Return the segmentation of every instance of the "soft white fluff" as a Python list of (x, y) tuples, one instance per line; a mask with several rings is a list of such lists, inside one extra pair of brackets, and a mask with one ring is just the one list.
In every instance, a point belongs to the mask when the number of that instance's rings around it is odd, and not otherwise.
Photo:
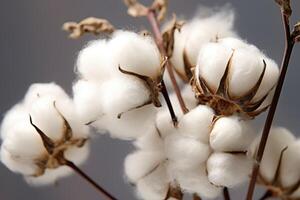
[[(274, 178), (279, 161), (280, 155), (283, 149), (290, 145), (295, 139), (295, 138), (287, 129), (280, 127), (276, 127), (278, 128), (272, 128), (268, 139), (264, 153), (264, 154), (260, 167), (260, 172), (261, 176), (269, 182), (272, 182)], [(254, 142), (251, 151), (252, 155), (254, 155), (258, 148), (259, 143), (260, 139), (259, 135)]]
[(119, 120), (116, 115), (107, 113), (103, 115), (97, 120), (90, 125), (94, 126), (97, 129), (99, 133), (103, 133), (108, 132), (114, 138), (124, 139), (126, 140), (131, 139), (135, 139), (140, 136), (144, 134), (146, 130), (150, 129), (154, 126), (155, 122), (156, 109), (153, 105), (149, 105), (138, 109), (133, 110), (129, 112), (124, 113)]
[(112, 67), (111, 58), (110, 59), (111, 53), (108, 49), (108, 45), (106, 40), (102, 39), (100, 39), (88, 43), (79, 53), (78, 58), (76, 64), (76, 69), (81, 77), (87, 80), (99, 81), (100, 82), (104, 81), (115, 75), (117, 71), (117, 68)]
[(179, 126), (179, 130), (183, 135), (197, 139), (204, 143), (208, 143), (209, 139), (209, 135), (214, 115), (214, 111), (209, 107), (204, 105), (200, 105), (191, 110), (180, 119)]
[(145, 177), (139, 181), (137, 183), (137, 193), (140, 198), (144, 200), (160, 200), (165, 198), (167, 194), (169, 186), (169, 182), (168, 177), (166, 170), (165, 165), (160, 165), (160, 166), (156, 168), (153, 172), (149, 174)]
[(101, 87), (101, 101), (103, 109), (104, 114), (108, 113), (113, 115), (114, 113), (117, 117), (118, 114), (126, 112), (144, 104), (150, 100), (150, 93), (148, 89), (143, 82), (133, 77), (126, 76), (122, 77), (114, 78), (110, 80), (105, 82)]
[(155, 78), (159, 75), (160, 71), (160, 54), (158, 49), (154, 41), (151, 37), (147, 36), (140, 35), (136, 33), (128, 31), (116, 31), (109, 42), (109, 51), (111, 51), (112, 57), (113, 67), (118, 68), (119, 64), (122, 69), (133, 72), (150, 77)]
[(222, 188), (220, 187), (215, 186), (211, 183), (209, 181), (206, 173), (206, 169), (205, 165), (201, 165), (194, 169), (190, 170), (181, 170), (171, 169), (172, 173), (173, 179), (176, 179), (178, 183), (183, 190), (188, 192), (192, 194), (195, 193), (204, 198), (215, 198), (219, 196), (221, 192)]
[(285, 152), (284, 153), (282, 158), (280, 174), (280, 179), (283, 187), (288, 187), (292, 186), (297, 183), (300, 179), (300, 170), (299, 172), (300, 164), (300, 158), (299, 154), (300, 144), (300, 140), (296, 140), (296, 141), (289, 145)]
[(242, 155), (226, 153), (213, 153), (209, 158), (207, 162), (207, 167), (208, 177), (209, 181), (216, 185), (229, 187), (231, 188), (241, 184), (246, 181), (251, 171), (252, 165), (251, 159), (249, 159), (246, 155)]
[(232, 36), (236, 35), (233, 29), (234, 13), (230, 10), (226, 9), (222, 9), (215, 12), (211, 12), (211, 15), (203, 17), (196, 17), (191, 21), (186, 23), (182, 28), (180, 32), (176, 31), (175, 34), (175, 39), (173, 55), (170, 60), (174, 63), (175, 68), (182, 74), (185, 75), (183, 57), (183, 52), (185, 51), (190, 62), (194, 66), (196, 66), (197, 60), (198, 55), (200, 50), (204, 44), (212, 41), (216, 41), (221, 38)]
[(239, 117), (235, 116), (231, 116), (229, 117), (222, 117), (217, 120), (214, 124), (209, 137), (210, 139), (210, 144), (213, 149), (217, 151), (223, 151), (227, 152), (234, 151), (245, 151), (248, 149), (254, 138), (254, 135), (251, 130), (249, 122), (241, 120)]
[(130, 154), (126, 157), (124, 167), (125, 165), (125, 173), (128, 178), (130, 182), (135, 183), (146, 176), (154, 170), (164, 161), (165, 157), (163, 153), (164, 152), (156, 151), (141, 151), (141, 150)]
[(164, 137), (157, 128), (158, 127), (153, 126), (152, 127), (144, 131), (146, 132), (134, 142), (134, 144), (137, 148), (145, 150), (156, 151), (163, 151), (164, 149)]
[(102, 96), (102, 90), (101, 85), (96, 82), (91, 81), (79, 80), (73, 86), (73, 100), (75, 105), (76, 111), (81, 120), (84, 124), (97, 120), (103, 115)]
[(207, 160), (211, 152), (209, 145), (196, 140), (193, 138), (184, 136), (180, 133), (178, 133), (174, 132), (166, 137), (165, 140), (165, 148), (166, 156), (172, 163), (174, 165), (180, 169), (184, 169), (188, 170), (189, 169), (194, 168)]
[[(38, 178), (32, 177), (28, 178), (27, 176), (34, 175), (37, 171), (38, 167), (35, 162), (43, 157), (46, 151), (40, 136), (29, 122), (29, 115), (31, 115), (34, 124), (38, 127), (50, 138), (55, 142), (62, 138), (63, 122), (59, 112), (64, 116), (69, 123), (73, 131), (73, 138), (80, 138), (84, 139), (88, 137), (88, 128), (82, 124), (76, 114), (73, 103), (60, 87), (51, 83), (49, 84), (36, 84), (31, 87), (25, 96), (25, 100), (12, 108), (4, 118), (3, 124), (1, 129), (2, 133), (1, 133), (3, 142), (1, 148), (1, 161), (12, 171), (23, 174), (28, 179), (32, 182), (40, 185), (51, 183), (60, 177), (69, 174), (68, 171), (58, 168), (60, 171), (49, 170), (53, 172), (46, 173)], [(82, 163), (87, 158), (89, 150), (87, 142), (83, 147), (79, 148), (71, 146), (64, 152), (66, 158), (78, 164)], [(54, 102), (58, 110), (55, 109)], [(44, 92), (49, 90), (49, 93)]]

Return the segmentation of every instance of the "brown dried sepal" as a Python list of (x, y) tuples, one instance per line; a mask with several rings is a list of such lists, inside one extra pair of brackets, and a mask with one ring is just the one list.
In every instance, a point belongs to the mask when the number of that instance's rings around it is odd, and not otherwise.
[(143, 107), (147, 105), (152, 104), (156, 107), (160, 107), (162, 106), (160, 101), (159, 98), (159, 94), (161, 91), (161, 81), (163, 80), (163, 76), (165, 69), (167, 61), (167, 58), (164, 58), (161, 63), (161, 68), (160, 75), (154, 79), (150, 77), (133, 72), (122, 69), (120, 65), (119, 67), (119, 71), (124, 74), (136, 77), (137, 78), (143, 82), (148, 89), (150, 93), (149, 99), (145, 102), (140, 105), (118, 114), (118, 118), (121, 118), (122, 115), (127, 112), (130, 111)]
[(148, 8), (142, 4), (137, 1), (139, 0), (124, 0), (125, 5), (127, 5), (128, 9), (128, 11), (127, 11), (130, 16), (134, 17), (147, 16), (148, 12)]
[(253, 118), (266, 110), (268, 106), (258, 109), (262, 104), (272, 89), (263, 97), (259, 100), (255, 102), (252, 101), (256, 94), (262, 82), (266, 69), (266, 64), (263, 59), (264, 66), (263, 70), (259, 78), (254, 86), (247, 92), (243, 95), (238, 97), (234, 97), (230, 96), (229, 91), (229, 82), (231, 63), (234, 52), (233, 52), (227, 63), (224, 73), (220, 81), (218, 89), (215, 91), (207, 84), (204, 78), (199, 75), (199, 77), (195, 77), (196, 72), (193, 72), (193, 77), (191, 78), (191, 82), (192, 88), (195, 93), (196, 98), (197, 98), (200, 104), (206, 104), (213, 108), (217, 115), (229, 116), (235, 113), (239, 114), (247, 118)]
[(171, 57), (173, 53), (175, 39), (174, 36), (176, 30), (180, 31), (182, 26), (183, 26), (184, 22), (185, 21), (177, 21), (176, 16), (174, 13), (172, 20), (171, 21), (167, 26), (165, 30), (162, 35), (163, 39), (163, 44), (166, 51), (166, 55), (169, 57)]
[(54, 101), (53, 105), (59, 115), (63, 121), (62, 133), (62, 137), (58, 141), (54, 141), (50, 138), (41, 130), (33, 123), (31, 116), (30, 117), (30, 122), (40, 136), (43, 142), (46, 151), (41, 157), (36, 159), (35, 163), (38, 167), (37, 172), (31, 176), (37, 177), (40, 176), (44, 174), (46, 169), (54, 169), (66, 164), (66, 160), (64, 156), (64, 152), (69, 148), (72, 146), (74, 147), (75, 146), (79, 148), (83, 146), (87, 140), (89, 138), (74, 138), (73, 136), (73, 132), (70, 125), (63, 115), (60, 112), (55, 105)]
[(84, 34), (87, 33), (91, 33), (95, 35), (98, 35), (102, 33), (106, 34), (110, 34), (114, 32), (115, 30), (114, 26), (108, 21), (109, 20), (98, 18), (91, 17), (87, 18), (78, 23), (74, 22), (68, 22), (64, 23), (63, 28), (63, 30), (70, 32), (70, 33), (69, 37), (75, 39), (79, 38), (80, 37)]
[(293, 40), (294, 38), (294, 42), (300, 42), (300, 20), (298, 23), (294, 25), (294, 29), (292, 34)]
[(275, 0), (275, 1), (281, 8), (283, 13), (287, 16), (291, 16), (292, 12), (292, 10), (290, 4), (290, 0)]
[(148, 7), (142, 4), (137, 0), (124, 0), (125, 5), (128, 7), (128, 11), (127, 12), (130, 16), (135, 17), (147, 16), (150, 10), (157, 12), (157, 19), (160, 23), (165, 17), (167, 12), (167, 0), (154, 0), (154, 1), (150, 7)]
[(169, 198), (173, 198), (177, 200), (182, 200), (183, 198), (183, 193), (180, 187), (177, 183), (173, 183), (175, 184), (169, 184), (169, 188), (165, 198), (164, 199), (164, 200), (168, 200)]

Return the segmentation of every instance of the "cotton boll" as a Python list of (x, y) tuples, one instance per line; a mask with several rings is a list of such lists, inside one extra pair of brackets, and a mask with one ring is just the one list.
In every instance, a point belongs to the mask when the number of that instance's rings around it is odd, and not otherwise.
[[(248, 43), (244, 41), (239, 38), (231, 37), (228, 37), (220, 39), (219, 38), (218, 43), (219, 43), (228, 48), (230, 48), (234, 50), (242, 48), (249, 48), (249, 44)], [(252, 45), (250, 45), (254, 48), (258, 51), (260, 51), (257, 48)]]
[(219, 196), (222, 190), (222, 188), (214, 185), (210, 183), (207, 176), (206, 171), (205, 165), (201, 165), (194, 169), (190, 170), (182, 170), (170, 169), (173, 173), (173, 178), (176, 179), (181, 188), (185, 191), (192, 194), (195, 193), (204, 198), (211, 198), (211, 199), (215, 198)]
[(137, 109), (124, 113), (120, 119), (115, 115), (111, 115), (107, 114), (104, 115), (96, 121), (91, 124), (93, 126), (98, 130), (98, 132), (102, 133), (107, 130), (113, 138), (126, 139), (135, 139), (139, 137), (144, 134), (146, 130), (150, 129), (154, 126), (155, 122), (156, 109), (152, 105), (148, 105), (141, 108)]
[(262, 55), (255, 51), (251, 51), (250, 49), (238, 49), (234, 51), (234, 52), (231, 63), (230, 73), (229, 90), (229, 94), (233, 97), (240, 97), (246, 94), (249, 90), (253, 88), (257, 82), (263, 71), (264, 66), (263, 59)]
[(239, 185), (246, 181), (251, 171), (252, 163), (250, 159), (245, 155), (238, 155), (227, 153), (213, 153), (209, 158), (207, 162), (207, 166), (208, 176), (209, 181), (216, 185), (229, 187), (231, 188)]
[(102, 100), (101, 102), (102, 96), (102, 90), (99, 84), (93, 82), (81, 80), (80, 80), (73, 85), (73, 98), (76, 110), (77, 113), (83, 124), (99, 119), (102, 114), (103, 116)]
[(210, 89), (214, 92), (216, 92), (216, 91), (219, 86), (220, 81), (223, 75), (226, 68), (226, 66), (233, 52), (233, 50), (217, 43), (208, 43), (202, 47), (200, 52), (198, 58), (197, 66), (195, 70), (195, 75), (197, 78), (201, 75), (205, 80)]
[(166, 156), (174, 165), (180, 169), (190, 169), (200, 165), (202, 163), (206, 161), (211, 151), (208, 145), (196, 140), (192, 138), (183, 136), (181, 133), (172, 133), (165, 138), (165, 148)]
[(162, 109), (161, 109), (157, 112), (155, 122), (156, 125), (158, 130), (159, 130), (161, 136), (164, 138), (171, 133), (174, 132), (174, 125), (171, 118), (169, 111), (165, 108), (164, 108)]
[(235, 116), (230, 116), (232, 117), (222, 117), (220, 118), (214, 123), (213, 128), (210, 134), (210, 144), (213, 149), (217, 151), (231, 152), (232, 151), (245, 151), (248, 149), (254, 138), (254, 134), (253, 134), (249, 123), (246, 121), (241, 120), (239, 117)]
[(167, 194), (169, 187), (169, 181), (165, 166), (164, 165), (160, 165), (160, 166), (148, 175), (139, 181), (138, 180), (137, 187), (137, 193), (140, 198), (146, 200), (160, 200), (165, 198)]
[(163, 152), (159, 151), (137, 151), (127, 156), (125, 160), (125, 173), (128, 178), (130, 182), (135, 183), (141, 179), (145, 178), (145, 177), (158, 167), (165, 159)]
[(216, 14), (206, 18), (192, 21), (190, 25), (190, 32), (187, 38), (185, 48), (189, 60), (194, 67), (197, 62), (197, 58), (200, 50), (205, 43), (218, 40), (218, 38), (222, 38), (236, 35), (232, 29), (233, 25), (234, 17), (233, 12), (229, 11), (225, 12), (220, 12)]
[(81, 76), (85, 79), (90, 80), (101, 82), (108, 80), (111, 77), (117, 74), (117, 69), (112, 66), (110, 60), (110, 56), (111, 52), (109, 51), (108, 50), (108, 45), (106, 40), (101, 39), (90, 42), (83, 50), (82, 49), (79, 53), (76, 65), (76, 68)]
[(281, 164), (280, 177), (281, 182), (283, 187), (288, 187), (292, 186), (298, 182), (300, 178), (299, 166), (300, 168), (300, 158), (299, 154), (300, 140), (297, 140), (289, 145), (287, 149), (284, 151)]
[(133, 32), (127, 31), (118, 31), (114, 33), (114, 34), (109, 44), (109, 48), (112, 54), (113, 66), (116, 68), (120, 67), (125, 70), (133, 72), (150, 77), (155, 78), (160, 74), (160, 63), (161, 59), (159, 51), (154, 41), (151, 37), (147, 36), (143, 36)]
[[(189, 85), (185, 85), (183, 88), (182, 86), (181, 93), (185, 102), (186, 106), (189, 110), (192, 110), (194, 108), (198, 105), (198, 101), (195, 97), (195, 93), (193, 91), (191, 86)], [(178, 101), (178, 99), (175, 100)]]
[(110, 80), (106, 82), (101, 86), (102, 90), (101, 101), (103, 107), (103, 111), (105, 114), (109, 114), (113, 115), (118, 116), (118, 114), (123, 113), (135, 108), (144, 104), (150, 100), (150, 93), (149, 89), (145, 85), (145, 84), (136, 78), (129, 77), (128, 75), (124, 77), (120, 77)]
[(197, 139), (204, 143), (208, 143), (210, 130), (214, 115), (214, 111), (210, 108), (208, 106), (200, 105), (199, 105), (181, 118), (179, 124), (179, 130), (183, 135)]
[(53, 100), (57, 99), (61, 99), (68, 98), (68, 96), (62, 88), (58, 85), (54, 83), (35, 83), (30, 86), (24, 98), (24, 103), (29, 105), (36, 100), (41, 97), (48, 97), (53, 99)]
[[(295, 138), (287, 129), (280, 127), (276, 127), (278, 128), (272, 128), (268, 139), (264, 153), (264, 154), (260, 167), (260, 172), (261, 176), (269, 182), (272, 182), (274, 178), (279, 161), (280, 155), (283, 149), (290, 145), (295, 139)], [(260, 139), (260, 137), (261, 136), (257, 137), (252, 146), (251, 150), (251, 154), (254, 155), (258, 148), (259, 143)]]

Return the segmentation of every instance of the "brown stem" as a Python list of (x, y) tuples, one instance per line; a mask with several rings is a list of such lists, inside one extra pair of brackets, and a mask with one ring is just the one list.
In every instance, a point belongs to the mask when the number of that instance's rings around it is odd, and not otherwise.
[(270, 130), (274, 117), (277, 106), (283, 85), (284, 84), (285, 76), (287, 72), (289, 62), (293, 48), (294, 44), (294, 40), (291, 36), (289, 24), (289, 20), (288, 16), (287, 16), (282, 13), (282, 17), (285, 33), (285, 49), (283, 59), (281, 66), (281, 70), (278, 82), (275, 91), (273, 99), (271, 103), (270, 107), (265, 123), (262, 135), (256, 156), (251, 178), (247, 194), (247, 200), (252, 200), (253, 195), (255, 187), (256, 181), (259, 171), (260, 164), (263, 156), (264, 150), (266, 145)]
[(169, 110), (173, 123), (175, 127), (177, 126), (178, 122), (176, 115), (172, 106), (171, 100), (170, 100), (167, 89), (163, 80), (162, 81), (161, 83), (162, 85), (161, 91), (165, 100), (167, 104), (167, 106)]
[(108, 200), (116, 200), (118, 199), (114, 197), (99, 185), (86, 174), (72, 162), (67, 160), (64, 161), (66, 166), (70, 167), (72, 169), (79, 175), (94, 187)]
[(223, 194), (224, 200), (230, 200), (231, 199), (230, 196), (229, 192), (227, 187), (226, 186), (223, 190)]
[[(152, 28), (154, 36), (156, 40), (156, 43), (163, 57), (167, 57), (166, 51), (163, 44), (163, 40), (162, 36), (156, 16), (155, 10), (151, 9), (149, 9), (147, 17), (150, 24)], [(183, 113), (187, 113), (188, 111), (180, 91), (180, 89), (176, 80), (176, 78), (174, 74), (173, 68), (169, 60), (169, 58), (166, 59), (168, 59), (166, 65), (167, 70), (169, 74), (173, 87), (180, 105), (181, 109)]]

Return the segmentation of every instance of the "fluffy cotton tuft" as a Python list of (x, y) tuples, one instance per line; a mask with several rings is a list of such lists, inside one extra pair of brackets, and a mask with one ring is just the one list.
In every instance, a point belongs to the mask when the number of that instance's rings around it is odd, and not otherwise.
[(222, 38), (236, 36), (235, 32), (233, 31), (233, 27), (234, 15), (232, 10), (225, 9), (221, 9), (210, 13), (211, 15), (204, 16), (200, 17), (196, 17), (191, 21), (186, 23), (182, 28), (180, 32), (176, 31), (175, 34), (175, 39), (173, 55), (171, 59), (177, 71), (180, 74), (184, 76), (185, 74), (185, 70), (183, 58), (183, 54), (185, 53), (188, 60), (192, 66), (196, 66), (198, 54), (204, 44), (209, 43), (207, 42), (217, 41)]
[(117, 68), (119, 65), (123, 69), (129, 71), (139, 74), (154, 78), (158, 77), (160, 73), (160, 54), (158, 49), (154, 41), (151, 37), (147, 36), (140, 35), (136, 33), (128, 31), (116, 31), (109, 42), (109, 49), (112, 55), (113, 66)]
[[(69, 171), (62, 168), (58, 165), (53, 166), (51, 170), (47, 170), (48, 166), (45, 166), (45, 171), (40, 174), (42, 168), (37, 163), (40, 159), (44, 159), (47, 152), (40, 136), (33, 126), (30, 124), (29, 115), (31, 116), (34, 124), (41, 130), (55, 143), (62, 141), (64, 126), (62, 115), (66, 119), (72, 129), (72, 134), (71, 141), (80, 140), (85, 141), (88, 137), (88, 128), (82, 124), (76, 114), (73, 103), (60, 87), (52, 83), (48, 84), (34, 84), (28, 91), (23, 102), (18, 104), (11, 109), (4, 118), (2, 125), (1, 132), (3, 142), (1, 148), (1, 161), (12, 171), (23, 174), (30, 183), (41, 185), (52, 183), (60, 177), (68, 175)], [(84, 142), (82, 146), (74, 144), (65, 144), (64, 157), (75, 163), (79, 164), (86, 160), (89, 152), (88, 143)], [(58, 148), (62, 145), (59, 142)], [(24, 145), (28, 148), (23, 149)], [(38, 177), (34, 177), (35, 173)], [(49, 157), (48, 159), (54, 159)]]
[(254, 138), (254, 133), (253, 135), (251, 128), (250, 130), (249, 122), (241, 120), (241, 119), (235, 116), (230, 116), (232, 117), (222, 117), (216, 120), (214, 124), (209, 138), (211, 147), (215, 150), (218, 151), (230, 152), (239, 151), (245, 151), (248, 149)]
[(224, 186), (232, 188), (246, 181), (251, 171), (252, 165), (251, 159), (250, 159), (245, 155), (238, 155), (227, 153), (213, 153), (209, 158), (207, 162), (208, 179), (212, 183), (219, 186)]

